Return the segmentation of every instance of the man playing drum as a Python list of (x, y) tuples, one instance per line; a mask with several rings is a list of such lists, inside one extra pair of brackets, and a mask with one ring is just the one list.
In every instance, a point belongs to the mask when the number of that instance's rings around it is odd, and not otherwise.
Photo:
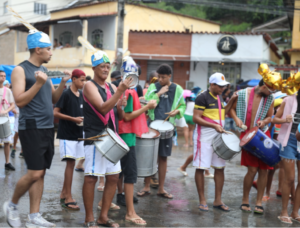
[[(83, 102), (84, 128), (85, 138), (96, 136), (103, 131), (107, 127), (116, 132), (118, 131), (118, 120), (123, 119), (124, 112), (121, 105), (126, 106), (126, 97), (120, 99), (125, 90), (129, 88), (131, 81), (130, 79), (120, 83), (118, 89), (113, 85), (105, 82), (110, 72), (110, 61), (106, 53), (98, 50), (92, 57), (92, 63), (94, 74), (94, 79), (86, 83), (83, 90), (84, 104)], [(108, 218), (108, 210), (110, 209), (112, 200), (115, 194), (117, 184), (121, 170), (120, 161), (115, 165), (104, 157), (96, 148), (92, 141), (85, 141), (85, 175), (83, 187), (83, 197), (86, 214), (85, 221), (85, 226), (90, 227), (97, 227), (98, 225), (102, 225), (112, 227), (120, 227), (117, 223)], [(99, 176), (106, 176), (106, 183), (103, 194), (100, 214), (96, 222), (94, 220), (93, 206), (95, 185)]]
[(225, 86), (229, 84), (225, 79), (224, 75), (220, 73), (212, 74), (209, 79), (210, 86), (208, 90), (200, 94), (195, 101), (193, 120), (197, 125), (196, 126), (194, 137), (194, 158), (193, 165), (196, 169), (195, 174), (195, 180), (200, 201), (199, 210), (202, 211), (207, 211), (209, 210), (204, 193), (204, 170), (208, 170), (212, 166), (215, 170), (214, 176), (215, 184), (215, 199), (213, 205), (213, 207), (227, 212), (230, 211), (229, 207), (224, 204), (221, 199), (222, 191), (224, 183), (224, 175), (225, 161), (221, 158), (213, 151), (212, 142), (217, 135), (224, 132), (223, 127), (225, 123), (225, 115), (230, 109), (237, 95), (232, 96), (232, 97), (225, 108), (223, 104), (222, 93), (225, 88)]
[[(124, 176), (124, 186), (125, 198), (127, 210), (125, 218), (125, 221), (128, 221), (134, 224), (142, 225), (146, 225), (146, 222), (136, 214), (133, 203), (134, 185), (137, 180), (137, 169), (136, 152), (138, 153), (140, 152), (135, 150), (136, 142), (136, 136), (140, 136), (144, 133), (148, 132), (148, 129), (146, 119), (145, 112), (150, 109), (154, 109), (156, 106), (156, 101), (154, 100), (150, 101), (146, 106), (142, 107), (141, 106), (137, 92), (134, 88), (132, 89), (128, 89), (125, 94), (127, 98), (127, 105), (124, 109), (125, 115), (123, 120), (119, 121), (119, 133), (121, 137), (126, 143), (131, 150), (121, 159), (121, 163), (122, 173), (119, 175)], [(132, 66), (130, 67), (130, 71), (128, 72), (127, 68), (123, 62), (121, 69), (123, 75), (127, 73), (137, 73), (137, 67), (135, 72), (131, 72), (136, 69)], [(122, 178), (119, 179), (122, 181)]]
[[(15, 106), (14, 103), (14, 99), (11, 90), (5, 86), (3, 84), (6, 78), (6, 74), (4, 71), (0, 70), (0, 94), (1, 98), (0, 111), (0, 118), (7, 118), (7, 122), (8, 120), (9, 122), (8, 113), (13, 110)], [(4, 143), (4, 147), (5, 161), (6, 159), (5, 165), (5, 169), (8, 170), (15, 170), (14, 166), (9, 162), (9, 158), (10, 144), (12, 140), (12, 139), (11, 135), (8, 135), (8, 136), (0, 138), (0, 143)], [(0, 127), (4, 127), (4, 124), (3, 126)]]
[[(240, 132), (243, 131), (242, 125), (247, 125), (247, 130), (241, 133), (240, 138), (241, 140), (249, 130), (255, 126), (257, 126), (262, 129), (267, 127), (271, 120), (273, 113), (273, 101), (274, 99), (272, 93), (276, 92), (267, 87), (261, 79), (258, 86), (252, 88), (248, 88), (238, 91), (238, 98), (235, 102), (230, 112), (231, 117), (233, 118)], [(246, 166), (248, 169), (246, 176), (245, 174), (243, 189), (243, 197), (242, 204), (240, 208), (242, 211), (251, 212), (251, 208), (249, 204), (249, 193), (256, 173), (258, 172), (257, 189), (257, 198), (254, 213), (263, 214), (264, 210), (262, 206), (262, 202), (264, 191), (267, 181), (267, 170), (272, 168), (250, 153), (249, 153), (242, 148), (241, 165)], [(267, 134), (270, 138), (270, 134), (268, 131)]]
[(54, 155), (54, 143), (53, 104), (58, 101), (64, 89), (66, 82), (71, 78), (71, 72), (65, 71), (68, 76), (63, 78), (56, 91), (52, 83), (45, 73), (47, 70), (42, 64), (49, 62), (52, 56), (50, 39), (48, 35), (32, 29), (27, 37), (27, 43), (30, 54), (29, 59), (19, 64), (13, 71), (11, 76), (14, 96), (16, 105), (20, 108), (19, 127), (19, 136), (23, 150), (24, 157), (26, 162), (28, 171), (17, 183), (15, 189), (12, 199), (4, 204), (4, 212), (7, 217), (8, 224), (13, 227), (20, 227), (21, 223), (17, 207), (20, 198), (29, 190), (30, 204), (30, 213), (26, 222), (26, 227), (55, 227), (55, 224), (49, 222), (43, 218), (39, 212), (44, 185), (44, 177), (47, 169), (49, 169)]
[(84, 159), (84, 148), (83, 141), (78, 141), (78, 138), (83, 138), (83, 99), (82, 92), (78, 89), (82, 89), (85, 82), (85, 73), (79, 69), (75, 69), (72, 73), (72, 83), (70, 87), (64, 91), (62, 95), (56, 105), (54, 109), (54, 117), (59, 118), (59, 125), (57, 135), (59, 142), (60, 156), (62, 161), (66, 161), (66, 165), (65, 172), (63, 188), (60, 197), (62, 207), (72, 210), (79, 210), (79, 207), (72, 197), (71, 191), (73, 175), (75, 164), (76, 159)]
[[(165, 120), (170, 115), (169, 122), (173, 124), (175, 123), (175, 118), (180, 119), (184, 114), (186, 106), (183, 96), (183, 91), (182, 87), (178, 85), (171, 82), (172, 70), (170, 66), (166, 64), (163, 64), (158, 67), (157, 71), (158, 75), (158, 82), (154, 83), (150, 85), (144, 98), (149, 101), (152, 100), (157, 100), (157, 107), (153, 110), (149, 109), (148, 114), (151, 120)], [(159, 146), (158, 173), (159, 171), (159, 185), (157, 195), (168, 199), (172, 199), (173, 197), (171, 194), (165, 191), (164, 186), (165, 179), (167, 168), (167, 157), (171, 156), (172, 146), (172, 137), (164, 139), (160, 139)], [(146, 185), (144, 186), (149, 186), (150, 178), (146, 178)], [(149, 191), (150, 189), (145, 188), (141, 191)]]

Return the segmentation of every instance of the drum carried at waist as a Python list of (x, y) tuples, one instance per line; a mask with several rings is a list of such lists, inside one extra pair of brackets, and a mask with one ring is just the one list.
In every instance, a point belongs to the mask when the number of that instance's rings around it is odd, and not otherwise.
[(279, 150), (280, 150), (279, 146), (275, 141), (271, 139), (257, 127), (252, 127), (241, 140), (240, 145), (241, 147), (252, 154), (257, 157), (265, 163), (270, 166), (273, 167), (280, 162), (281, 159), (279, 155)]
[(212, 144), (213, 149), (216, 154), (220, 157), (225, 160), (229, 160), (231, 159), (241, 152), (241, 147), (239, 146), (240, 142), (240, 139), (233, 133), (222, 133), (217, 136), (217, 137), (213, 139)]
[(6, 117), (0, 117), (0, 138), (2, 139), (6, 138), (12, 134), (10, 126), (10, 122), (8, 117), (4, 116)]
[(160, 132), (161, 136), (160, 135), (160, 139), (168, 139), (172, 137), (173, 137), (174, 133), (174, 125), (171, 123), (167, 121), (161, 120), (156, 120), (152, 122), (151, 122), (149, 127), (156, 130)]
[(108, 128), (101, 133), (101, 135), (107, 135), (100, 138), (101, 141), (95, 141), (94, 144), (97, 150), (107, 159), (111, 162), (115, 164), (119, 162), (122, 157), (126, 155), (129, 151), (129, 148), (125, 142), (112, 130)]
[(157, 165), (158, 151), (159, 145), (160, 135), (159, 131), (149, 128), (149, 132), (142, 134), (141, 137), (136, 137), (136, 154), (137, 172), (137, 176), (140, 177), (147, 177), (152, 175), (156, 173), (157, 171)]

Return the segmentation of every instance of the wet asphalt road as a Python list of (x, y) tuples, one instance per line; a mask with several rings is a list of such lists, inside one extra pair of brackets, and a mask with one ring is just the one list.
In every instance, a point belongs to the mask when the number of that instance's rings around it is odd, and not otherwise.
[[(151, 195), (139, 199), (139, 203), (134, 205), (136, 212), (148, 223), (147, 227), (286, 227), (286, 225), (280, 222), (276, 217), (280, 214), (281, 204), (281, 199), (276, 197), (275, 193), (277, 189), (278, 179), (278, 170), (275, 174), (271, 194), (271, 199), (263, 204), (265, 211), (265, 215), (255, 215), (241, 212), (239, 208), (242, 197), (242, 186), (243, 178), (246, 172), (246, 168), (239, 165), (240, 156), (238, 156), (228, 163), (225, 172), (225, 183), (223, 193), (223, 202), (231, 208), (231, 212), (224, 212), (212, 208), (212, 204), (214, 200), (214, 183), (213, 179), (206, 179), (205, 188), (209, 212), (201, 212), (197, 209), (199, 203), (196, 188), (194, 181), (194, 168), (188, 167), (188, 177), (184, 177), (176, 170), (192, 152), (192, 148), (187, 149), (180, 147), (174, 147), (172, 155), (168, 160), (168, 170), (166, 180), (165, 189), (174, 195), (174, 200), (169, 200), (156, 196), (157, 189), (151, 189)], [(81, 210), (77, 212), (70, 211), (66, 209), (62, 209), (59, 202), (60, 192), (62, 187), (65, 164), (60, 161), (58, 148), (56, 145), (56, 150), (51, 169), (46, 173), (44, 192), (41, 204), (41, 213), (49, 221), (56, 223), (57, 227), (82, 227), (84, 222), (85, 213), (83, 205), (82, 196), (83, 173), (75, 172), (72, 189), (73, 197), (79, 204)], [(11, 163), (15, 166), (17, 170), (13, 172), (8, 172), (4, 170), (4, 158), (3, 147), (0, 150), (0, 191), (1, 195), (0, 200), (0, 227), (8, 227), (3, 214), (2, 207), (4, 201), (10, 199), (17, 181), (26, 171), (26, 165), (23, 159), (16, 156)], [(125, 207), (121, 207), (121, 211), (110, 211), (108, 215), (122, 226), (132, 227), (132, 224), (125, 222)], [(19, 203), (19, 209), (23, 225), (29, 211), (29, 196), (27, 192)], [(94, 210), (95, 218), (99, 215), (97, 208), (97, 204), (103, 195), (95, 189)], [(250, 204), (254, 210), (256, 195), (256, 190), (252, 188), (250, 194)], [(134, 190), (140, 190), (143, 186), (143, 179), (139, 178)], [(295, 223), (290, 227), (299, 227), (300, 224)], [(289, 213), (293, 209), (289, 204)], [(178, 143), (183, 144), (181, 138)], [(116, 202), (116, 196), (113, 201)]]

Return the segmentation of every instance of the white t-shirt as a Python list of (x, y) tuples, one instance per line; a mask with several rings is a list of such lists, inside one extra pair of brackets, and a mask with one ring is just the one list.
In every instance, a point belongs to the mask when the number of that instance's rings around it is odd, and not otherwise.
[(186, 107), (186, 109), (184, 114), (191, 116), (193, 116), (193, 112), (195, 103), (194, 101), (188, 101)]
[[(3, 99), (4, 88), (5, 87), (1, 88), (0, 89), (0, 101), (2, 101), (2, 107), (1, 111), (3, 110), (7, 110), (10, 106), (11, 103), (14, 103), (14, 99), (11, 91), (9, 88), (6, 88), (6, 93), (4, 98)], [(6, 115), (0, 115), (1, 116), (8, 116)], [(6, 101), (6, 102), (2, 100), (5, 99)]]

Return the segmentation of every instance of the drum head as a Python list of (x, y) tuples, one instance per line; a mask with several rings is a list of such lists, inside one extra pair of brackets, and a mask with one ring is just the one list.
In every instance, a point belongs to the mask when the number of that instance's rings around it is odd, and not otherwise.
[(152, 122), (151, 121), (150, 128), (152, 128), (159, 131), (170, 131), (174, 130), (174, 125), (167, 121), (164, 122), (164, 120), (156, 120)]
[(239, 145), (240, 143), (240, 139), (234, 134), (229, 134), (223, 133), (222, 136), (223, 141), (229, 149), (235, 152), (239, 152), (241, 151), (241, 147)]
[(106, 129), (106, 130), (109, 135), (110, 135), (112, 139), (116, 141), (120, 146), (124, 148), (124, 149), (129, 151), (129, 148), (125, 142), (118, 136), (117, 136), (115, 132), (109, 128)]
[(160, 132), (154, 129), (150, 128), (149, 127), (149, 132), (142, 134), (143, 135), (139, 138), (147, 138), (149, 139), (156, 138), (160, 137)]
[(134, 73), (128, 73), (124, 75), (123, 80), (124, 82), (126, 78), (132, 78), (132, 80), (133, 80), (131, 84), (133, 85), (130, 87), (132, 89), (136, 87), (138, 85), (139, 79), (138, 75)]
[(259, 129), (258, 127), (254, 127), (250, 129), (241, 140), (240, 145), (242, 147), (248, 143), (250, 141), (251, 141), (258, 131)]
[(8, 117), (0, 117), (0, 125), (6, 123), (8, 121)]

